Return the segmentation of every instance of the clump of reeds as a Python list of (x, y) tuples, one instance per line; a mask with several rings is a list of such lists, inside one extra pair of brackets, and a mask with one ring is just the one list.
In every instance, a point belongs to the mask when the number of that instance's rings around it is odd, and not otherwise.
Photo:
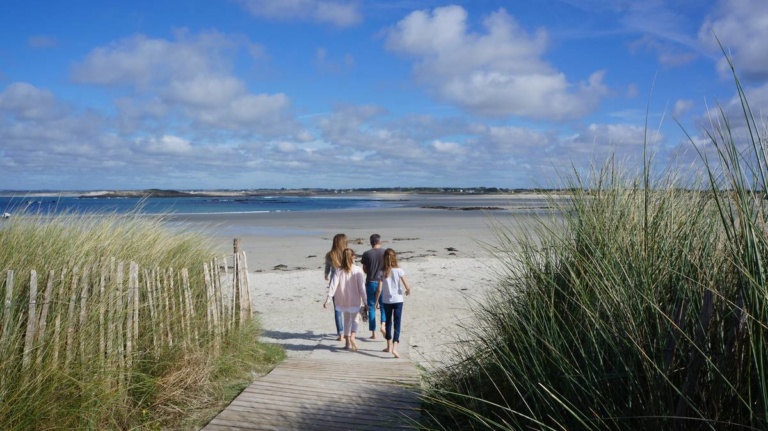
[(240, 320), (233, 292), (221, 294), (220, 269), (227, 269), (226, 259), (216, 260), (217, 251), (203, 232), (171, 231), (159, 217), (146, 217), (139, 214), (117, 215), (76, 214), (50, 215), (16, 213), (0, 225), (0, 297), (4, 300), (0, 312), (0, 415), (3, 429), (84, 429), (193, 428), (211, 417), (233, 385), (240, 388), (259, 364), (266, 368), (281, 358), (282, 350), (257, 343), (258, 325), (251, 319)]
[(559, 208), (561, 227), (543, 220), (535, 235), (516, 237), (513, 229), (500, 228), (497, 255), (507, 266), (491, 299), (477, 310), (481, 325), (471, 331), (475, 341), (462, 350), (460, 360), (430, 376), (429, 411), (435, 427), (471, 429), (714, 429), (768, 429), (768, 236), (765, 206), (768, 188), (768, 148), (737, 79), (747, 133), (742, 136), (723, 113), (708, 132), (716, 160), (703, 156), (707, 180), (701, 189), (683, 189), (673, 175), (654, 182), (650, 174), (625, 175), (611, 162), (588, 178), (573, 174), (571, 199), (553, 201)]

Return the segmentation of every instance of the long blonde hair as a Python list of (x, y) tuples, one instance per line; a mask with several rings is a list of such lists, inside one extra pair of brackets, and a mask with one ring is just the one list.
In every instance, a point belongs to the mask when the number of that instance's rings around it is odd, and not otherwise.
[(340, 267), (346, 272), (349, 273), (354, 265), (355, 254), (353, 250), (349, 248), (344, 249)]
[(387, 248), (384, 253), (383, 258), (383, 262), (382, 269), (384, 273), (384, 277), (390, 277), (392, 268), (397, 268), (398, 266), (396, 255), (395, 251), (391, 248)]
[(347, 236), (343, 233), (339, 233), (334, 236), (332, 244), (332, 249), (326, 254), (326, 258), (331, 264), (332, 268), (339, 268), (342, 264), (342, 252), (346, 249), (347, 245)]

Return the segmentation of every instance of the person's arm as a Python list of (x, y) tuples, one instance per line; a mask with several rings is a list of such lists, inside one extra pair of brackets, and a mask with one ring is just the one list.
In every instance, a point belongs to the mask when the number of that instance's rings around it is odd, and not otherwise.
[(361, 272), (356, 272), (356, 277), (358, 288), (362, 300), (362, 304), (367, 313), (368, 309), (367, 300), (367, 295), (365, 285), (365, 275)]
[(329, 276), (331, 272), (332, 268), (330, 261), (326, 260), (325, 262), (324, 269), (324, 278), (327, 282), (329, 280)]
[(340, 281), (342, 277), (338, 276), (335, 272), (331, 278), (331, 282), (330, 282), (326, 299), (323, 304), (323, 308), (327, 308), (327, 305), (335, 294), (337, 288)]
[(368, 267), (368, 257), (366, 253), (364, 253), (361, 259), (361, 264), (363, 272), (363, 273), (367, 275), (368, 273), (369, 268)]
[(410, 288), (403, 275), (402, 277), (401, 275), (400, 280), (402, 281), (403, 285), (405, 288), (405, 293), (407, 297), (410, 293)]
[(383, 281), (379, 279), (378, 287), (375, 293), (375, 309), (379, 309), (381, 307), (380, 306), (379, 302), (382, 290)]

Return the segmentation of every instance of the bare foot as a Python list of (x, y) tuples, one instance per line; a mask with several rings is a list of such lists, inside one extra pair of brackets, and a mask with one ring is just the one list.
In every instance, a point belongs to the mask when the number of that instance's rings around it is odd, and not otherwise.
[(358, 351), (358, 347), (357, 346), (353, 341), (351, 345), (351, 349), (353, 352), (357, 352)]
[(346, 350), (350, 349), (350, 345), (348, 344), (344, 346), (343, 349)]
[(375, 331), (373, 331), (371, 336), (370, 339), (376, 339), (376, 335)]
[(392, 352), (395, 358), (400, 358), (400, 357), (397, 351), (395, 350), (392, 351)]
[(381, 351), (386, 352), (388, 353), (391, 352), (390, 348), (386, 348)]
[(342, 335), (339, 335), (337, 339), (335, 340), (338, 341), (342, 341), (343, 339)]

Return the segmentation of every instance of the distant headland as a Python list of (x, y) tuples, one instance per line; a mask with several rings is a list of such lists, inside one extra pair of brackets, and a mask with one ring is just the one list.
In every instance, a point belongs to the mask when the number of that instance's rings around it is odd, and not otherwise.
[(273, 189), (264, 188), (260, 189), (244, 189), (190, 190), (160, 189), (156, 188), (137, 190), (104, 190), (82, 191), (28, 190), (30, 191), (8, 190), (0, 190), (0, 195), (7, 196), (72, 196), (87, 199), (112, 198), (146, 198), (217, 197), (279, 196), (324, 196), (347, 195), (392, 194), (423, 194), (446, 195), (473, 195), (567, 193), (571, 191), (567, 190), (532, 188), (467, 187), (452, 187), (448, 188), (438, 187), (383, 187), (381, 188), (347, 188), (343, 189), (323, 188), (305, 188), (291, 189), (287, 188)]
[(472, 187), (378, 187), (374, 188), (305, 188), (291, 189), (287, 188), (273, 189), (266, 188), (252, 189), (181, 190), (169, 189), (115, 190), (91, 190), (87, 191), (59, 190), (0, 190), (0, 196), (24, 196), (28, 197), (43, 196), (65, 196), (78, 197), (83, 199), (136, 198), (148, 198), (221, 197), (276, 196), (323, 196), (346, 195), (391, 194), (423, 194), (446, 195), (496, 195), (519, 194), (565, 193), (569, 190), (533, 188)]

